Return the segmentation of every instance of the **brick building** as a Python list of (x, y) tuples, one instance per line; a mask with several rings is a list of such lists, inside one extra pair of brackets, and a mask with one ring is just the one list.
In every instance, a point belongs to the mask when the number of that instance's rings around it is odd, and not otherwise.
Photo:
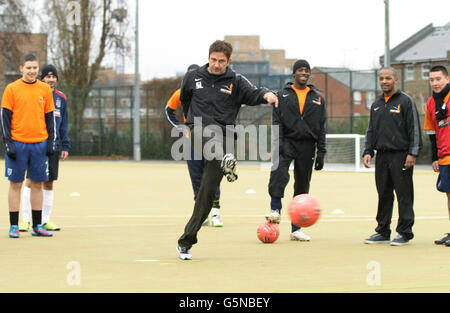
[(6, 3), (0, 6), (0, 89), (7, 84), (15, 80), (21, 76), (19, 69), (20, 60), (23, 55), (28, 52), (35, 52), (38, 56), (41, 67), (45, 65), (47, 61), (47, 34), (33, 34), (28, 30), (24, 21), (26, 18)]
[(47, 34), (12, 33), (0, 32), (0, 42), (1, 44), (6, 37), (8, 41), (12, 40), (15, 44), (15, 50), (3, 49), (0, 52), (0, 86), (4, 86), (20, 77), (21, 75), (19, 71), (20, 58), (27, 52), (35, 52), (39, 59), (41, 68), (47, 63)]
[(259, 35), (226, 35), (224, 40), (233, 45), (233, 51), (231, 67), (239, 72), (246, 74), (277, 75), (291, 74), (292, 67), (296, 59), (286, 59), (285, 50), (281, 49), (261, 49), (260, 40)]
[(352, 71), (346, 68), (318, 67), (312, 68), (312, 77), (311, 81), (323, 94), (327, 101), (328, 117), (343, 117), (368, 115), (370, 111), (370, 107), (376, 97), (378, 85), (378, 81), (376, 71)]
[[(399, 70), (400, 80), (399, 87), (412, 96), (416, 103), (420, 113), (424, 113), (424, 106), (428, 97), (430, 96), (431, 92), (428, 81), (429, 75), (429, 69), (435, 65), (445, 65), (450, 71), (450, 22), (443, 26), (435, 27), (431, 23), (395, 47), (390, 51), (391, 57), (391, 66)], [(384, 64), (384, 56), (380, 56), (380, 64)]]

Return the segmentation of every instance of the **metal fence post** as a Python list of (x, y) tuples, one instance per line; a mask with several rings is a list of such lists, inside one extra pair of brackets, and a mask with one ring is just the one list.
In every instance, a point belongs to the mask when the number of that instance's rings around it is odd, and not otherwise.
[(98, 151), (99, 155), (102, 155), (102, 139), (103, 135), (102, 118), (102, 110), (101, 106), (102, 98), (102, 88), (98, 88), (98, 114), (99, 122), (98, 120), (99, 130), (99, 137), (98, 146), (99, 144)]
[(114, 154), (118, 154), (117, 142), (118, 126), (118, 118), (117, 114), (118, 100), (118, 87), (116, 86), (114, 90), (114, 132), (114, 137), (113, 141), (114, 145)]
[[(329, 103), (328, 92), (328, 74), (326, 73), (325, 72), (324, 77), (325, 99), (329, 112), (330, 110), (330, 115), (332, 115), (332, 107), (330, 101)], [(326, 129), (328, 129), (328, 124), (329, 122), (327, 117), (326, 122)]]
[(353, 78), (352, 71), (349, 71), (349, 78), (350, 96), (350, 133), (353, 133), (353, 85), (352, 87), (353, 82)]

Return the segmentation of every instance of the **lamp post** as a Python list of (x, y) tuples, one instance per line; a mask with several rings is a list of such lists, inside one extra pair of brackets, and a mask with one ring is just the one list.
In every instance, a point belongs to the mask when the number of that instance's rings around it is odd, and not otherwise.
[(134, 98), (134, 120), (133, 153), (134, 161), (141, 161), (140, 135), (140, 90), (139, 57), (139, 0), (136, 0), (136, 9), (135, 44), (135, 75)]
[(389, 15), (389, 0), (384, 0), (385, 4), (385, 50), (384, 67), (390, 67), (391, 60), (390, 59), (390, 44)]

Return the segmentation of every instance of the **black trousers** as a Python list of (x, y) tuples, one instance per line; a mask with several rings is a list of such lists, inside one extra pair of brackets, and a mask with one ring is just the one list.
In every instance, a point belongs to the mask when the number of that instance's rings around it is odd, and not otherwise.
[[(191, 156), (190, 160), (187, 160), (187, 164), (190, 177), (193, 189), (194, 195), (194, 200), (196, 200), (199, 192), (202, 177), (206, 162), (205, 157), (200, 160), (196, 159), (195, 156), (194, 150), (191, 146)], [(215, 196), (215, 200), (220, 200), (220, 186), (219, 186), (216, 192)]]
[[(278, 168), (272, 168), (268, 187), (269, 195), (276, 198), (283, 198), (285, 189), (290, 179), (289, 170), (290, 165), (294, 160), (294, 197), (300, 194), (309, 193), (312, 170), (314, 160), (316, 145), (315, 141), (295, 141), (285, 140), (279, 155)], [(300, 228), (293, 224), (292, 224), (292, 232)]]
[[(200, 185), (194, 207), (192, 215), (185, 227), (183, 235), (179, 238), (178, 242), (179, 246), (185, 247), (189, 249), (198, 242), (197, 235), (203, 223), (208, 216), (212, 208), (213, 202), (216, 197), (216, 193), (223, 177), (223, 173), (221, 167), (222, 158), (226, 150), (226, 143), (225, 138), (218, 138), (215, 145), (219, 150), (215, 159), (206, 156)], [(191, 130), (191, 140), (198, 138), (202, 138), (202, 145), (197, 145), (192, 141), (192, 146), (196, 149), (202, 148), (202, 153), (206, 143), (212, 146), (212, 139), (203, 137), (200, 135), (196, 136), (194, 133), (201, 130), (201, 128)]]
[(378, 206), (376, 220), (378, 224), (375, 231), (383, 236), (390, 237), (391, 233), (390, 226), (393, 212), (394, 194), (394, 190), (397, 198), (399, 214), (399, 218), (396, 231), (410, 241), (414, 236), (412, 230), (415, 216), (413, 209), (414, 194), (413, 179), (413, 168), (405, 169), (404, 164), (407, 156), (407, 152), (386, 151), (388, 152), (377, 151), (375, 166), (375, 172), (376, 186), (378, 193)]

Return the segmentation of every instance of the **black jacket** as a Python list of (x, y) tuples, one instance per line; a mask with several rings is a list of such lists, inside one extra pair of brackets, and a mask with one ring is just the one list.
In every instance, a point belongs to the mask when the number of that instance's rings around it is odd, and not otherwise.
[(296, 141), (308, 140), (317, 142), (317, 153), (324, 155), (326, 152), (326, 127), (327, 113), (325, 100), (314, 86), (308, 85), (310, 89), (306, 97), (305, 104), (301, 115), (299, 105), (297, 94), (291, 87), (292, 83), (287, 83), (284, 88), (278, 94), (279, 104), (278, 108), (273, 107), (272, 122), (273, 125), (279, 125), (280, 148), (284, 141), (290, 139)]
[(418, 112), (415, 104), (412, 98), (403, 92), (399, 90), (385, 103), (384, 95), (379, 96), (371, 106), (370, 119), (365, 138), (365, 148), (363, 156), (368, 154), (374, 156), (374, 150), (383, 151), (405, 151), (410, 155), (417, 157), (422, 147), (422, 141), (420, 123)]
[(264, 94), (269, 91), (265, 88), (257, 88), (243, 76), (228, 68), (224, 74), (220, 75), (213, 75), (208, 72), (208, 63), (199, 69), (186, 73), (181, 86), (181, 90), (180, 99), (186, 119), (186, 125), (194, 124), (194, 117), (202, 117), (202, 126), (217, 125), (224, 127), (228, 125), (234, 125), (240, 108), (242, 104), (251, 105), (258, 105), (263, 103), (267, 103), (263, 98)]

